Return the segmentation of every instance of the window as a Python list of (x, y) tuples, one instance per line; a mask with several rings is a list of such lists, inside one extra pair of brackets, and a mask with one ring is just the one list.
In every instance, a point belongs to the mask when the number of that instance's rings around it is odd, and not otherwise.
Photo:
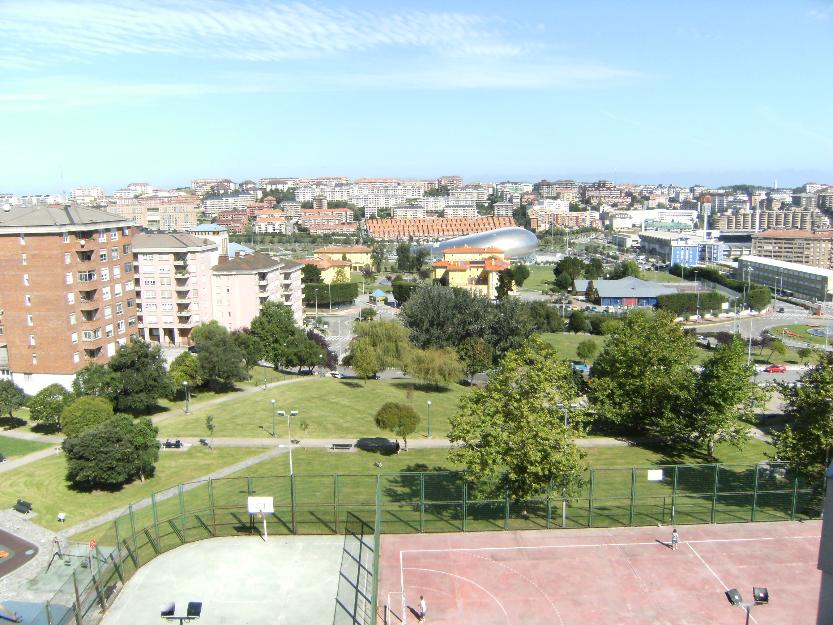
[(117, 315), (120, 315), (124, 313), (124, 304), (120, 302), (118, 303), (117, 303), (115, 307), (115, 311)]
[(30, 284), (29, 275), (30, 274), (27, 273), (23, 274), (23, 282), (24, 286), (29, 286)]
[(27, 294), (24, 297), (26, 307), (27, 306), (31, 306), (32, 302), (32, 300), (31, 295)]
[(65, 243), (69, 243), (70, 241), (70, 237), (69, 233), (64, 233), (63, 236), (63, 242)]
[(117, 247), (112, 247), (111, 250), (111, 256), (112, 260), (118, 260), (119, 258), (119, 248)]
[(73, 344), (77, 344), (78, 342), (78, 333), (72, 333), (71, 336), (71, 343)]
[(37, 365), (37, 354), (32, 354), (32, 363), (33, 365)]
[(66, 294), (67, 302), (70, 306), (71, 305), (75, 304), (75, 294), (71, 292)]
[(34, 326), (33, 317), (31, 314), (27, 314), (26, 318), (27, 320), (27, 325), (30, 326)]
[(100, 249), (99, 252), (99, 260), (102, 262), (106, 262), (108, 257), (107, 256), (107, 250), (105, 249)]
[(27, 265), (27, 255), (25, 254), (21, 254), (21, 264), (23, 265)]
[(143, 286), (155, 286), (156, 284), (156, 280), (154, 279), (144, 279), (142, 282)]
[(109, 324), (105, 326), (105, 336), (108, 337), (112, 337), (114, 333), (114, 326), (111, 324)]
[(26, 240), (25, 235), (21, 233), (19, 236), (19, 239), (20, 245), (26, 245)]
[(71, 272), (69, 272), (65, 274), (65, 283), (68, 284), (72, 284), (73, 282), (73, 276)]
[(69, 314), (69, 324), (71, 325), (75, 325), (77, 321), (75, 312), (73, 312)]
[(160, 278), (160, 285), (163, 286), (170, 286), (171, 284), (171, 279), (169, 278)]
[(160, 292), (160, 298), (163, 299), (171, 299), (171, 296), (172, 292), (170, 291), (164, 291), (164, 290)]
[(148, 304), (143, 304), (143, 308), (142, 306), (144, 312), (155, 312), (157, 309), (157, 304), (153, 303), (146, 303)]
[(105, 302), (111, 299), (111, 291), (109, 286), (107, 287), (103, 287), (102, 290), (102, 298)]
[(97, 271), (93, 270), (78, 272), (78, 278), (80, 282), (90, 282), (96, 280), (96, 272)]
[(70, 264), (71, 262), (71, 257), (70, 253), (64, 253), (64, 264)]
[(144, 323), (147, 324), (153, 324), (157, 323), (157, 317), (155, 316), (145, 316), (144, 319)]
[(123, 227), (122, 232), (123, 236), (129, 236), (129, 228), (127, 227)]
[(121, 274), (121, 268), (117, 265), (112, 268), (113, 272), (113, 278), (114, 280), (118, 280), (120, 278)]
[(124, 269), (125, 273), (129, 273), (133, 272), (133, 264), (128, 262), (129, 263), (124, 263)]
[(122, 287), (121, 283), (115, 283), (114, 286), (114, 296), (120, 296), (122, 293)]
[(113, 240), (117, 240), (118, 238), (118, 230), (114, 228), (115, 229), (111, 229), (110, 234), (110, 239)]
[(73, 355), (73, 362), (76, 363), (80, 362), (80, 356), (79, 352), (74, 352)]
[(101, 280), (104, 281), (109, 281), (110, 277), (109, 272), (109, 268), (107, 267), (102, 267), (101, 270)]
[(128, 318), (128, 326), (133, 327), (131, 326), (135, 326), (137, 322), (135, 316)]
[(128, 291), (133, 290), (134, 286), (134, 284), (132, 281), (128, 281), (124, 283), (125, 292), (126, 291)]
[(112, 308), (109, 306), (105, 307), (104, 308), (104, 319), (108, 319), (112, 317)]
[(163, 303), (160, 307), (162, 311), (167, 312), (173, 311), (173, 304), (171, 303)]
[(135, 304), (135, 300), (133, 298), (129, 298), (126, 302), (127, 304), (127, 308), (133, 308)]
[(106, 242), (107, 238), (106, 237), (106, 231), (105, 231), (101, 230), (103, 231), (99, 231), (99, 236), (98, 238), (99, 242)]
[(117, 332), (122, 335), (125, 331), (126, 326), (124, 320), (118, 320), (117, 323)]
[(93, 330), (84, 330), (82, 333), (83, 340), (88, 341), (92, 341), (101, 338), (101, 332), (100, 328)]
[[(131, 247), (129, 244), (126, 244), (122, 246), (122, 248), (123, 254), (126, 255), (130, 253)], [(151, 258), (147, 259), (150, 260), (150, 259)]]
[(36, 345), (36, 339), (35, 335), (29, 335), (29, 346), (32, 347)]

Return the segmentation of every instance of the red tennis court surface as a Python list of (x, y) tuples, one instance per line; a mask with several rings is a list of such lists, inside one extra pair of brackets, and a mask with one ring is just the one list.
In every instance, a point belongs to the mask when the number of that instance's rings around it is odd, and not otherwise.
[[(413, 625), (420, 595), (425, 595), (428, 614), (425, 625), (735, 625), (745, 622), (744, 610), (730, 605), (723, 592), (736, 586), (746, 601), (751, 599), (753, 585), (769, 588), (770, 604), (753, 608), (750, 621), (759, 625), (807, 625), (815, 622), (821, 574), (816, 568), (821, 524), (813, 522), (680, 526), (680, 548), (673, 552), (666, 544), (670, 539), (671, 527), (661, 527), (447, 534), (383, 535), (378, 603), (390, 606), (389, 624), (398, 625), (404, 621)], [(407, 600), (403, 609), (402, 590)]]

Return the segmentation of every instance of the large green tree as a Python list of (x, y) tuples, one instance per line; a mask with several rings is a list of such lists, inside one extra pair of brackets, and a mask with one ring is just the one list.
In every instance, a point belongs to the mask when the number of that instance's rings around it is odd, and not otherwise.
[(442, 349), (434, 348), (428, 348), (423, 350), (416, 349), (412, 351), (407, 366), (408, 372), (417, 378), (436, 387), (447, 386), (462, 379), (464, 367), (454, 350), (447, 348)]
[(472, 390), (461, 399), (459, 411), (451, 420), (450, 441), (456, 445), (449, 454), (451, 459), (465, 465), (471, 479), (490, 481), (517, 501), (539, 495), (551, 485), (557, 492), (568, 494), (580, 484), (585, 470), (584, 453), (574, 444), (573, 437), (582, 432), (586, 417), (583, 408), (573, 406), (580, 396), (577, 381), (569, 363), (560, 359), (554, 349), (537, 337), (532, 337), (521, 347), (507, 353), (485, 388)]
[(553, 272), (557, 280), (560, 275), (565, 274), (569, 279), (571, 283), (584, 275), (586, 267), (584, 262), (579, 258), (572, 256), (566, 256), (556, 263), (553, 269)]
[(473, 337), (465, 340), (457, 346), (457, 353), (464, 366), (464, 370), (470, 381), (475, 374), (483, 372), (489, 369), (492, 365), (493, 353), (491, 346), (480, 337)]
[(305, 264), (301, 269), (303, 283), (308, 284), (316, 284), (321, 283), (321, 269), (312, 264)]
[(395, 320), (374, 320), (370, 321), (355, 322), (352, 327), (355, 334), (354, 341), (366, 341), (371, 346), (375, 353), (379, 371), (389, 368), (404, 368), (409, 360), (412, 347), (409, 338), (407, 329)]
[(26, 398), (25, 394), (21, 388), (12, 381), (7, 379), (0, 380), (0, 413), (4, 413), (8, 414), (9, 418), (13, 418), (13, 411), (21, 407), (25, 404)]
[(514, 277), (511, 269), (504, 269), (498, 273), (498, 281), (496, 289), (496, 300), (504, 300), (512, 291), (514, 287)]
[(117, 411), (136, 415), (146, 413), (156, 405), (159, 398), (171, 396), (173, 387), (166, 368), (165, 361), (158, 344), (152, 344), (134, 337), (128, 344), (119, 348), (109, 362), (107, 366), (114, 375), (115, 407)]
[(219, 325), (216, 320), (195, 328), (192, 332), (191, 337), (197, 349), (197, 356), (200, 374), (206, 386), (219, 389), (232, 387), (237, 382), (248, 378), (245, 363), (245, 355), (243, 351), (235, 342), (225, 327)]
[(702, 370), (697, 376), (693, 400), (686, 411), (687, 418), (680, 419), (681, 427), (678, 437), (683, 441), (690, 441), (707, 452), (710, 459), (714, 460), (714, 449), (717, 443), (727, 442), (739, 448), (745, 444), (749, 436), (749, 429), (742, 421), (755, 418), (755, 410), (764, 395), (754, 381), (755, 367), (747, 364), (743, 341), (734, 336), (730, 343), (719, 346), (712, 356), (704, 363)]
[(116, 397), (116, 390), (118, 386), (118, 376), (111, 371), (108, 366), (95, 363), (90, 363), (80, 370), (76, 375), (72, 384), (72, 390), (78, 396), (99, 396), (108, 398), (113, 402)]
[(198, 358), (192, 353), (185, 351), (177, 356), (171, 363), (169, 369), (169, 373), (175, 391), (181, 390), (186, 382), (190, 389), (194, 389), (203, 384), (203, 380), (200, 368), (200, 364)]
[(94, 429), (114, 416), (113, 408), (111, 403), (107, 398), (96, 396), (84, 396), (75, 399), (64, 407), (60, 416), (61, 429), (67, 437), (77, 436), (83, 432)]
[(619, 328), (611, 334), (603, 350), (593, 363), (593, 380), (590, 386), (590, 397), (598, 416), (622, 426), (631, 432), (645, 433), (667, 438), (672, 437), (677, 429), (677, 422), (690, 406), (696, 378), (693, 368), (696, 352), (692, 336), (685, 334), (669, 313), (663, 311), (653, 312), (639, 310), (630, 313)]
[(373, 377), (381, 368), (379, 358), (376, 350), (369, 339), (358, 339), (351, 343), (350, 353), (348, 357), (348, 362), (357, 375), (365, 380), (365, 386), (367, 383), (367, 379)]
[(632, 260), (625, 260), (615, 265), (611, 273), (610, 278), (615, 280), (627, 277), (631, 277), (640, 278), (641, 274), (641, 270), (636, 262)]
[(419, 417), (414, 408), (407, 404), (392, 402), (386, 402), (377, 412), (374, 419), (375, 423), (380, 429), (392, 432), (396, 437), (403, 437), (404, 447), (407, 451), (407, 436), (413, 433), (416, 429), (419, 422)]
[(833, 459), (833, 372), (833, 353), (829, 352), (820, 357), (820, 362), (802, 374), (799, 384), (793, 386), (781, 385), (781, 392), (786, 402), (784, 413), (788, 421), (783, 430), (772, 434), (776, 459), (788, 462), (794, 469), (803, 474), (820, 480)]
[(72, 400), (74, 395), (60, 384), (55, 383), (47, 386), (37, 393), (30, 399), (28, 404), (31, 420), (37, 423), (47, 429), (58, 429), (60, 426), (60, 417), (63, 410)]
[(250, 325), (251, 335), (257, 339), (261, 345), (263, 358), (271, 363), (276, 368), (285, 363), (288, 353), (288, 342), (302, 334), (295, 322), (291, 308), (275, 302), (266, 302), (262, 307), (260, 313), (252, 321)]

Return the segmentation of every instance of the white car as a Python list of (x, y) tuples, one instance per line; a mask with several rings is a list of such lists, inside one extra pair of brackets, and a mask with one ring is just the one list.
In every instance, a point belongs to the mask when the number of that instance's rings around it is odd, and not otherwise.
[(333, 378), (341, 379), (345, 377), (343, 373), (339, 371), (331, 371), (330, 374)]

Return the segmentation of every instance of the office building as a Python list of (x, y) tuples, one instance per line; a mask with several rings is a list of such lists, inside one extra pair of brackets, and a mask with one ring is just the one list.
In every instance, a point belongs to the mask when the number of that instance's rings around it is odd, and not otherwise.
[(833, 269), (833, 231), (826, 231), (814, 232), (799, 230), (769, 230), (764, 232), (752, 234), (752, 255), (828, 269)]
[(714, 238), (704, 238), (698, 234), (689, 234), (661, 231), (644, 231), (639, 234), (640, 240), (640, 248), (644, 254), (658, 257), (668, 263), (689, 267), (704, 263), (720, 262), (726, 257), (726, 247), (724, 243)]
[(0, 262), (4, 270), (0, 273), (0, 378), (10, 379), (31, 395), (54, 382), (69, 388), (76, 372), (90, 363), (104, 363), (138, 331), (134, 291), (133, 250), (134, 227), (130, 221), (101, 210), (76, 206), (53, 205), (39, 208), (22, 207), (3, 209), (0, 213)]
[(833, 270), (815, 267), (779, 260), (750, 255), (739, 257), (735, 278), (740, 280), (749, 281), (754, 284), (765, 285), (780, 293), (813, 302), (828, 302), (833, 301)]

